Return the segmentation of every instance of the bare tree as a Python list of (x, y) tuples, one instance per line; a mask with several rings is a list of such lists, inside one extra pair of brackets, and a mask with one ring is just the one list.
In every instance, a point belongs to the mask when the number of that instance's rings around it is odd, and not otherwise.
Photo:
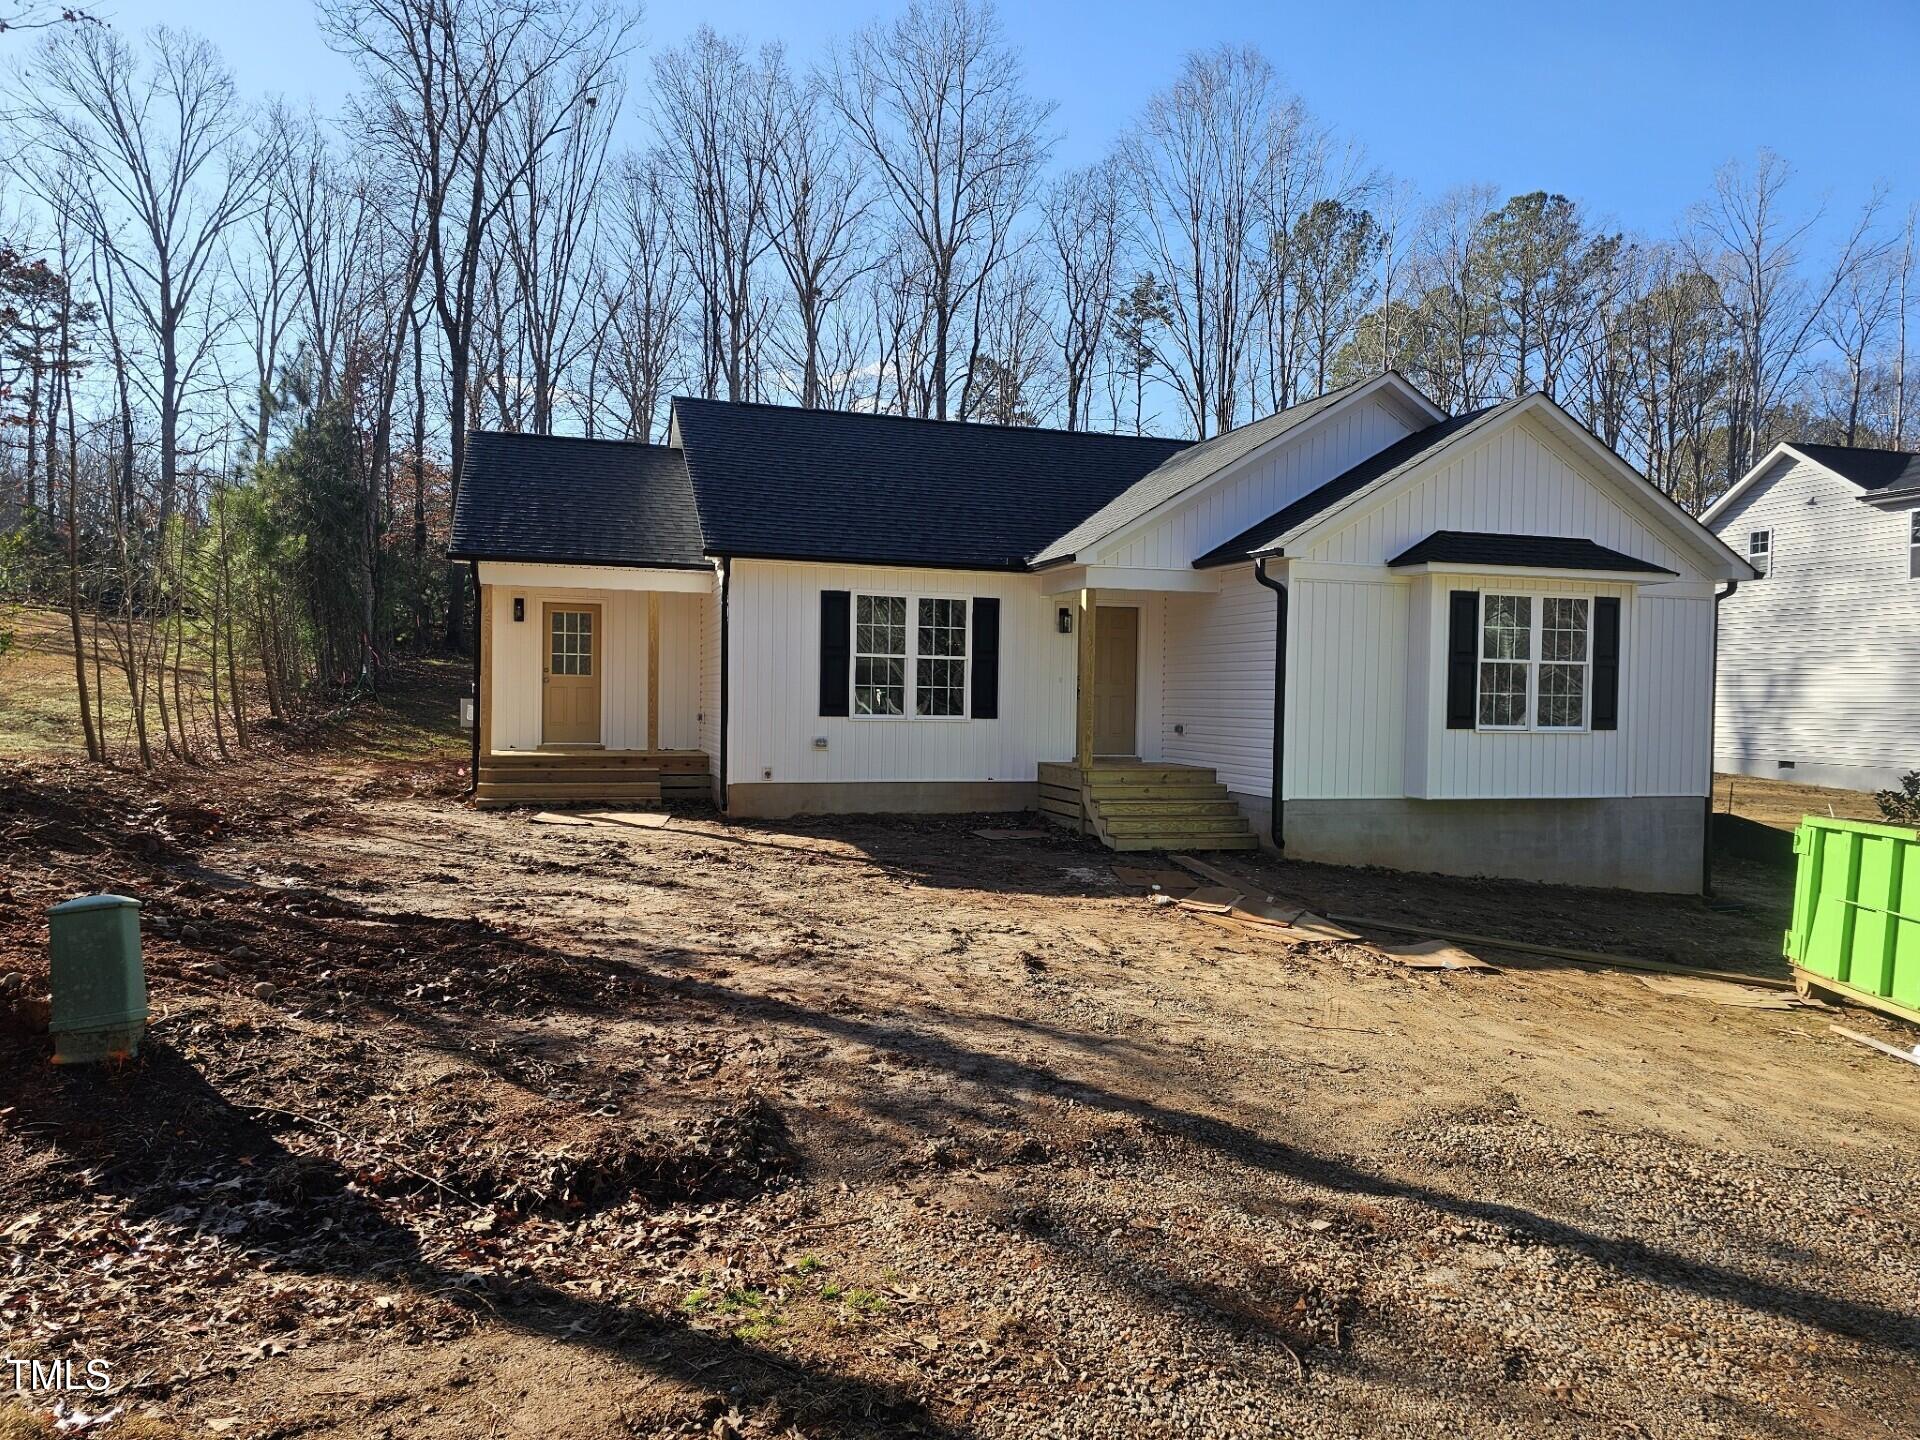
[(136, 313), (154, 350), (155, 371), (140, 370), (151, 391), (159, 421), (160, 519), (163, 528), (178, 502), (182, 401), (212, 338), (191, 328), (219, 269), (222, 242), (255, 204), (266, 175), (261, 150), (247, 142), (248, 117), (226, 69), (208, 41), (161, 28), (150, 35), (151, 69), (146, 71), (121, 36), (100, 26), (62, 28), (42, 43), (36, 64), (25, 72), (20, 108), (35, 124), (45, 147), (36, 166), (49, 200), (64, 207), (86, 229), (121, 278), (124, 303)]
[(668, 212), (684, 257), (701, 295), (703, 394), (725, 393), (732, 400), (746, 398), (751, 379), (757, 263), (774, 242), (768, 211), (776, 121), (773, 103), (781, 61), (776, 48), (751, 61), (743, 47), (703, 25), (687, 44), (658, 56), (653, 64), (655, 121), (664, 139), (658, 156), (680, 202)]
[(671, 181), (654, 160), (628, 157), (618, 167), (608, 249), (613, 257), (600, 278), (600, 302), (608, 320), (608, 342), (600, 358), (607, 383), (621, 403), (620, 430), (627, 439), (650, 440), (680, 351), (688, 284), (678, 248), (670, 233)]
[[(370, 88), (360, 118), (364, 130), (416, 179), (423, 210), (422, 231), (432, 303), (441, 328), (449, 397), (449, 486), (456, 500), (463, 471), (474, 340), (485, 247), (521, 176), (494, 161), (508, 118), (525, 95), (553, 76), (568, 75), (571, 89), (548, 107), (549, 129), (516, 147), (521, 157), (537, 154), (575, 120), (620, 55), (631, 20), (617, 11), (560, 0), (522, 0), (507, 6), (483, 0), (321, 0), (322, 24), (337, 46), (352, 57)], [(447, 643), (463, 643), (463, 571), (451, 563), (447, 570)]]
[(824, 82), (816, 76), (797, 82), (781, 68), (774, 77), (773, 113), (776, 119), (769, 173), (768, 229), (792, 291), (798, 353), (789, 357), (800, 373), (795, 393), (801, 405), (812, 409), (825, 403), (827, 386), (822, 382), (822, 360), (830, 319), (874, 262), (864, 230), (872, 196), (854, 151), (828, 111)]
[(916, 252), (912, 267), (929, 316), (923, 356), (927, 369), (919, 412), (947, 418), (958, 379), (964, 404), (966, 377), (953, 375), (958, 325), (973, 307), (996, 266), (1006, 260), (1011, 229), (1031, 195), (1049, 145), (1043, 134), (1053, 108), (1026, 95), (1019, 55), (1005, 40), (996, 13), (986, 0), (915, 0), (896, 21), (864, 30), (835, 58), (832, 93), (838, 110), (874, 162), (904, 239)]
[(1047, 192), (1043, 209), (1057, 292), (1054, 343), (1059, 355), (1068, 430), (1090, 427), (1096, 364), (1105, 352), (1107, 334), (1115, 303), (1121, 232), (1117, 167), (1109, 162), (1064, 174)]
[[(497, 155), (504, 175), (519, 177), (507, 185), (502, 244), (511, 268), (525, 363), (519, 386), (532, 399), (528, 428), (539, 435), (553, 432), (559, 383), (577, 361), (592, 332), (584, 314), (591, 300), (589, 263), (599, 221), (598, 195), (612, 126), (620, 108), (621, 87), (609, 77), (577, 86), (570, 75), (549, 74), (522, 94)], [(576, 105), (576, 113), (562, 124), (549, 111), (560, 103)]]
[(1897, 249), (1866, 255), (1846, 273), (1818, 321), (1818, 331), (1838, 356), (1844, 376), (1844, 444), (1854, 445), (1858, 439), (1863, 399), (1869, 384), (1869, 372), (1877, 348), (1894, 322), (1900, 293), (1901, 255)]
[(1801, 377), (1811, 342), (1836, 293), (1876, 248), (1870, 237), (1879, 199), (1870, 200), (1834, 255), (1830, 265), (1810, 279), (1802, 268), (1803, 249), (1823, 210), (1795, 217), (1783, 210), (1792, 170), (1776, 153), (1762, 149), (1751, 168), (1731, 163), (1715, 174), (1713, 196), (1694, 210), (1686, 239), (1695, 267), (1716, 277), (1719, 297), (1736, 343), (1736, 385), (1726, 429), (1728, 474), (1743, 474), (1771, 440), (1785, 399)]
[(1199, 438), (1233, 427), (1246, 393), (1246, 365), (1263, 288), (1255, 261), (1260, 252), (1261, 207), (1272, 169), (1275, 110), (1282, 100), (1270, 64), (1253, 49), (1226, 47), (1190, 57), (1172, 86), (1152, 97), (1140, 122), (1123, 143), (1121, 152), (1136, 214), (1139, 244), (1160, 285), (1168, 314), (1169, 377)]

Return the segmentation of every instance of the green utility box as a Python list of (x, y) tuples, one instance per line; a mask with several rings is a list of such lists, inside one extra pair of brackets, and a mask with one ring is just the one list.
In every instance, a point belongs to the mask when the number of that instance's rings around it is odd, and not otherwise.
[(1784, 947), (1802, 995), (1817, 989), (1920, 1025), (1920, 832), (1906, 827), (1807, 816), (1793, 836), (1797, 865), (1792, 922)]
[(135, 1055), (149, 1015), (140, 943), (138, 902), (114, 895), (91, 895), (68, 901), (50, 909), (51, 1030), (55, 1041), (55, 1064), (68, 1064)]

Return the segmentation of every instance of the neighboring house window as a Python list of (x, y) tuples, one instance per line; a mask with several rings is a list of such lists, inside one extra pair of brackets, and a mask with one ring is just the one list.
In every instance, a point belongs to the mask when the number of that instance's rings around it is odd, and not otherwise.
[(968, 601), (956, 598), (914, 597), (909, 625), (909, 597), (859, 594), (854, 598), (853, 693), (852, 713), (857, 716), (886, 717), (963, 718), (967, 715)]
[(1920, 579), (1920, 509), (1910, 514), (1909, 553), (1909, 578)]
[(1760, 577), (1766, 577), (1770, 572), (1773, 553), (1771, 529), (1749, 531), (1747, 550), (1749, 561)]
[(1482, 596), (1478, 698), (1478, 728), (1485, 730), (1580, 730), (1587, 724), (1591, 651), (1591, 600), (1587, 597), (1487, 593)]

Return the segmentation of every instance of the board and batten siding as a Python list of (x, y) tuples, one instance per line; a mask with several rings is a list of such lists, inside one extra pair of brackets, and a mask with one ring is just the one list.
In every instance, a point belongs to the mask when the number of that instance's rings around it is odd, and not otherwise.
[(1202, 555), (1410, 433), (1412, 426), (1377, 399), (1337, 412), (1273, 443), (1268, 452), (1226, 477), (1173, 504), (1166, 513), (1130, 537), (1093, 548), (1099, 564), (1121, 567), (1182, 570)]
[[(801, 563), (736, 559), (732, 563), (729, 741), (729, 784), (914, 781), (1035, 781), (1039, 762), (1071, 760), (1074, 746), (1076, 636), (1058, 633), (1054, 614), (1072, 599), (1043, 595), (1038, 577), (1024, 574)], [(820, 594), (824, 589), (906, 596), (997, 597), (1001, 602), (998, 719), (822, 717), (819, 712)]]
[[(647, 594), (641, 591), (494, 585), (489, 585), (492, 644), (492, 742), (496, 751), (533, 750), (542, 744), (542, 680), (545, 638), (545, 604), (601, 606), (601, 744), (608, 749), (647, 749), (648, 740)], [(704, 597), (695, 593), (660, 593), (661, 639), (659, 738), (660, 748), (700, 748), (699, 704), (701, 659), (698, 625)], [(516, 596), (525, 599), (525, 620), (513, 621), (512, 604)]]
[(1861, 788), (1893, 786), (1902, 773), (1920, 768), (1920, 579), (1911, 578), (1909, 542), (1914, 504), (1887, 510), (1866, 503), (1857, 487), (1810, 462), (1785, 454), (1711, 523), (1716, 534), (1743, 556), (1751, 530), (1771, 529), (1773, 556), (1768, 576), (1745, 582), (1721, 605), (1715, 762), (1721, 770)]
[(1704, 579), (1693, 561), (1584, 474), (1557, 442), (1524, 420), (1506, 426), (1437, 465), (1417, 484), (1356, 505), (1351, 518), (1313, 543), (1299, 558), (1320, 562), (1372, 565), (1385, 563), (1434, 532), (1445, 530), (1584, 538), (1670, 570), (1684, 578)]

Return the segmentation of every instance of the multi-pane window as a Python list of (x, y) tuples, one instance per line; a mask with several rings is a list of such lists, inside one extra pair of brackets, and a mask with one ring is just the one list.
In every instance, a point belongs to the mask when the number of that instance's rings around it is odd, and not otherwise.
[(1586, 727), (1591, 657), (1591, 600), (1587, 597), (1488, 594), (1482, 597), (1477, 723), (1480, 729), (1527, 730), (1574, 730)]
[(915, 686), (916, 713), (922, 716), (959, 717), (966, 714), (966, 687), (965, 683), (967, 602), (959, 599), (920, 598), (918, 604)]
[(1749, 532), (1747, 549), (1749, 561), (1760, 577), (1765, 577), (1770, 571), (1772, 558), (1772, 529), (1762, 529)]
[(593, 625), (593, 611), (554, 610), (550, 614), (550, 673), (555, 675), (588, 676), (592, 675)]
[(1529, 673), (1532, 654), (1532, 597), (1489, 594), (1483, 597), (1478, 717), (1481, 728), (1524, 728), (1526, 724)]
[(1585, 722), (1589, 652), (1589, 600), (1583, 597), (1546, 596), (1542, 600), (1540, 656), (1535, 714), (1538, 729), (1579, 729)]
[(906, 685), (908, 660), (907, 603), (905, 597), (860, 595), (856, 599), (854, 621), (853, 714), (871, 716), (899, 716), (906, 713)]
[(1915, 510), (1910, 517), (1909, 548), (1909, 578), (1920, 579), (1920, 510)]
[(891, 596), (859, 594), (854, 598), (853, 690), (852, 713), (857, 716), (886, 717), (963, 718), (967, 715), (968, 601), (956, 598)]

